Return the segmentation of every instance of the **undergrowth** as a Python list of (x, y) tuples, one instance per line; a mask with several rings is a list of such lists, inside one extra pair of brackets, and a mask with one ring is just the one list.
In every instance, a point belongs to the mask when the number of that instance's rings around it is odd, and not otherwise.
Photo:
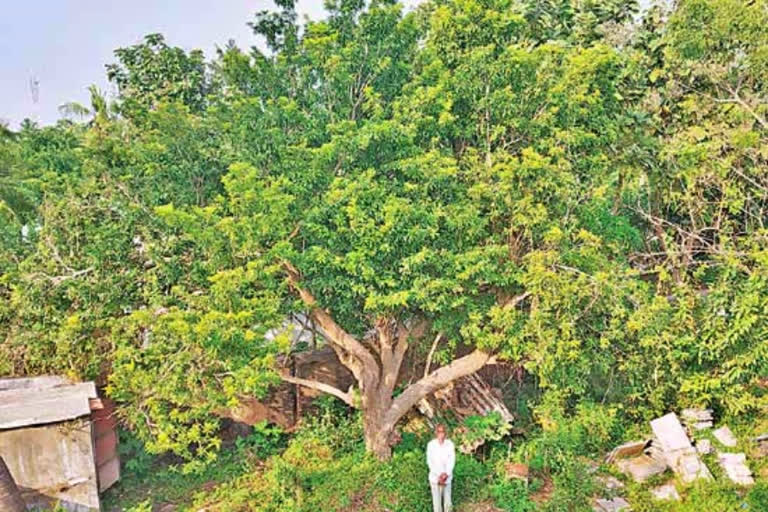
[[(303, 426), (289, 437), (273, 427), (258, 425), (251, 434), (230, 444), (215, 464), (197, 474), (185, 475), (171, 461), (151, 458), (130, 436), (123, 443), (124, 479), (105, 499), (105, 509), (138, 512), (157, 511), (170, 502), (179, 510), (279, 512), (414, 512), (431, 510), (423, 448), (431, 435), (426, 429), (408, 429), (388, 462), (380, 462), (365, 452), (359, 415), (351, 415), (327, 400), (323, 402), (317, 417), (306, 420)], [(527, 425), (527, 436), (511, 437), (489, 444), (473, 456), (458, 454), (454, 482), (455, 512), (476, 511), (532, 512), (589, 511), (601, 488), (596, 477), (611, 470), (596, 463), (608, 449), (638, 428), (625, 425), (618, 409), (596, 404), (580, 404), (567, 410), (560, 400), (543, 400), (534, 411), (535, 422)], [(682, 502), (661, 502), (651, 498), (650, 484), (638, 485), (615, 473), (628, 486), (622, 492), (637, 512), (701, 511), (718, 512), (768, 510), (768, 484), (759, 475), (764, 463), (755, 467), (758, 484), (751, 489), (739, 489), (723, 480), (687, 487), (677, 485), (683, 497)], [(504, 477), (505, 462), (522, 462), (530, 466), (531, 476), (529, 485)], [(754, 431), (734, 423), (734, 427), (745, 439)], [(654, 484), (673, 478), (669, 473)]]

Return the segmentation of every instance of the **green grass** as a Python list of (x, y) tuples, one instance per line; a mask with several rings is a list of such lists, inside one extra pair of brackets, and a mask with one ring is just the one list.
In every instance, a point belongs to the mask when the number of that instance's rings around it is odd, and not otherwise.
[[(126, 436), (122, 451), (125, 470), (122, 481), (104, 496), (105, 511), (149, 512), (171, 502), (180, 511), (205, 509), (209, 512), (253, 511), (258, 512), (413, 512), (431, 509), (423, 449), (430, 433), (405, 433), (391, 460), (382, 464), (365, 452), (359, 418), (328, 409), (319, 417), (311, 420), (290, 438), (263, 426), (248, 437), (236, 441), (223, 450), (216, 462), (197, 474), (183, 474), (171, 459), (148, 456), (134, 439)], [(548, 430), (531, 431), (527, 438), (510, 439), (487, 446), (479, 456), (458, 455), (453, 496), (457, 512), (497, 511), (514, 512), (590, 511), (593, 495), (600, 490), (587, 468), (589, 460), (598, 460), (616, 440), (611, 431), (621, 435), (628, 430), (614, 425), (618, 418), (603, 416), (599, 408), (587, 408), (574, 415), (562, 417)], [(674, 478), (669, 472), (644, 484), (633, 483), (610, 467), (600, 467), (597, 474), (615, 474), (627, 485), (622, 492), (637, 512), (696, 512), (768, 511), (768, 484), (764, 476), (768, 461), (749, 458), (759, 484), (751, 489), (738, 488), (723, 478), (686, 487), (678, 484), (682, 502), (660, 502), (653, 499), (649, 489)], [(502, 467), (505, 460), (529, 462), (533, 473), (529, 487), (502, 478)], [(765, 426), (761, 418), (747, 418), (730, 425), (744, 443)], [(536, 503), (532, 499), (544, 481), (552, 483), (546, 502)], [(714, 459), (705, 459), (716, 478), (721, 475)], [(604, 433), (598, 440), (593, 436), (599, 430)]]

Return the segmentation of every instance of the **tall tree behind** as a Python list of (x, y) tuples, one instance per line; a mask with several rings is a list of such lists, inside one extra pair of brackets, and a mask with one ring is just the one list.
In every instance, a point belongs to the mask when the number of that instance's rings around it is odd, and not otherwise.
[(648, 53), (659, 58), (648, 74), (650, 81), (647, 109), (655, 118), (658, 153), (648, 173), (644, 193), (635, 210), (647, 224), (649, 234), (645, 268), (656, 268), (658, 295), (671, 298), (638, 313), (634, 330), (663, 347), (674, 345), (676, 349), (660, 351), (656, 365), (680, 367), (679, 380), (670, 381), (668, 392), (692, 403), (719, 402), (735, 413), (766, 403), (757, 385), (759, 376), (768, 373), (768, 348), (765, 342), (768, 283), (766, 279), (768, 207), (768, 90), (765, 83), (768, 78), (768, 4), (764, 1), (723, 0), (688, 0), (680, 2), (663, 31), (649, 41)]
[(205, 106), (205, 99), (208, 89), (205, 60), (202, 51), (196, 49), (187, 54), (182, 48), (168, 46), (162, 34), (151, 34), (146, 36), (144, 42), (129, 47), (117, 49), (115, 53), (119, 63), (106, 65), (107, 77), (117, 85), (120, 96), (122, 113), (128, 116), (135, 116), (142, 112), (156, 108), (161, 101), (178, 102), (187, 106), (193, 111), (201, 111)]

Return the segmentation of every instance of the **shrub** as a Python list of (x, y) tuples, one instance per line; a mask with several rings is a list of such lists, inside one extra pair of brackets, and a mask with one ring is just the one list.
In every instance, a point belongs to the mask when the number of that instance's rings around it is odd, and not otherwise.
[(499, 481), (491, 486), (490, 493), (496, 505), (507, 512), (532, 512), (536, 510), (536, 506), (530, 499), (528, 495), (528, 490), (522, 482), (518, 481)]

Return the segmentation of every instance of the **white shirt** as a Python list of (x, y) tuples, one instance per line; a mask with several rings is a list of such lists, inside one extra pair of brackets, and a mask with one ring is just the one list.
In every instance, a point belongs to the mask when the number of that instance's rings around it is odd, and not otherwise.
[(445, 439), (441, 444), (438, 439), (433, 439), (428, 443), (426, 453), (427, 462), (429, 469), (429, 482), (433, 484), (438, 483), (440, 474), (445, 473), (448, 475), (447, 481), (452, 482), (452, 475), (455, 463), (455, 453), (454, 444), (449, 439)]

